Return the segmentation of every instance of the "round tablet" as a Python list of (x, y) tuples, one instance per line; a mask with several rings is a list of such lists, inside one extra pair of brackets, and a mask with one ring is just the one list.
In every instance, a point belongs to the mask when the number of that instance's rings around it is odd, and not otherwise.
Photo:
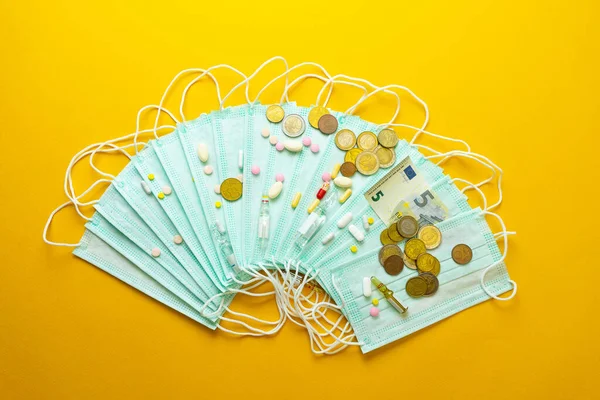
[(324, 172), (322, 175), (322, 180), (325, 182), (329, 182), (331, 179), (331, 174), (328, 172)]
[(284, 176), (282, 173), (277, 173), (276, 176), (276, 181), (279, 182), (284, 182), (285, 177)]
[(309, 146), (310, 146), (312, 142), (310, 137), (304, 137), (302, 140), (303, 145), (308, 147)]
[(255, 165), (251, 167), (251, 171), (253, 175), (258, 175), (260, 172), (260, 167), (256, 165)]
[(369, 312), (372, 317), (377, 317), (379, 314), (379, 309), (376, 307), (372, 307)]
[(278, 143), (278, 139), (277, 136), (270, 136), (269, 139), (270, 144), (275, 145)]
[(262, 137), (267, 138), (270, 136), (270, 132), (268, 128), (263, 128), (261, 132)]
[(310, 146), (310, 150), (314, 153), (315, 153), (319, 152), (320, 148), (318, 144), (315, 143)]
[(284, 147), (283, 143), (278, 142), (275, 146), (275, 148), (279, 151), (283, 151), (285, 147)]

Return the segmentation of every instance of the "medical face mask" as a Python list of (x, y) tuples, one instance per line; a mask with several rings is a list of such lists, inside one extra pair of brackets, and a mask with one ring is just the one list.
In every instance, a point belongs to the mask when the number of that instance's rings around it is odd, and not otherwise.
[(121, 254), (89, 230), (86, 230), (82, 238), (79, 246), (74, 249), (73, 254), (103, 270), (111, 275), (160, 302), (190, 318), (213, 330), (216, 329), (216, 322), (205, 317), (183, 300), (157, 281), (143, 271)]
[(185, 242), (176, 243), (174, 240), (166, 244), (162, 242), (119, 193), (112, 184), (105, 192), (95, 207), (99, 214), (134, 243), (143, 251), (150, 255), (156, 249), (160, 250), (160, 255), (153, 259), (159, 264), (197, 297), (200, 301), (204, 302), (219, 292), (217, 287), (213, 285), (205, 271), (188, 264), (184, 266), (177, 259), (174, 254), (180, 250), (189, 253), (190, 258), (194, 257)]
[[(500, 251), (485, 219), (486, 214), (478, 208), (442, 222), (437, 225), (442, 233), (442, 241), (440, 247), (427, 251), (440, 260), (442, 270), (438, 276), (439, 288), (431, 297), (411, 298), (405, 290), (407, 280), (417, 275), (417, 271), (406, 268), (397, 276), (387, 275), (378, 261), (378, 253), (375, 251), (358, 261), (347, 262), (332, 270), (332, 285), (335, 289), (343, 311), (350, 322), (359, 341), (363, 352), (368, 352), (396, 340), (467, 308), (490, 298), (480, 283), (482, 274), (486, 268), (492, 267), (486, 277), (485, 283), (487, 291), (491, 294), (496, 295), (506, 292), (512, 288)], [(404, 313), (399, 313), (374, 287), (371, 297), (363, 296), (363, 278), (375, 276), (393, 292), (393, 296), (409, 309)], [(459, 244), (466, 244), (472, 249), (473, 255), (472, 260), (465, 265), (458, 265), (451, 257), (452, 249)], [(379, 315), (373, 318), (369, 313), (373, 298), (379, 299)]]

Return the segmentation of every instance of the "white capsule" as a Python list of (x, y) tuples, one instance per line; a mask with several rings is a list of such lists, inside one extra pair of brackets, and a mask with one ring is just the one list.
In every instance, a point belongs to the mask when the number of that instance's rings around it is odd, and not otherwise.
[(335, 235), (333, 232), (329, 234), (322, 239), (322, 244), (325, 245), (332, 241), (334, 239)]
[(151, 194), (151, 190), (147, 183), (145, 181), (141, 181), (141, 185), (143, 189), (146, 194)]
[(220, 221), (216, 220), (215, 223), (216, 226), (218, 231), (221, 233), (225, 233), (226, 231), (225, 227), (223, 225)]
[(352, 186), (352, 179), (347, 177), (341, 176), (339, 176), (334, 179), (334, 184), (339, 187), (344, 188), (348, 188)]
[(199, 143), (197, 149), (198, 156), (199, 158), (202, 162), (206, 162), (208, 160), (209, 156), (208, 148), (206, 144), (204, 143)]
[(238, 157), (238, 167), (241, 171), (243, 168), (243, 150), (239, 150)]
[(363, 215), (362, 219), (363, 225), (363, 229), (364, 227), (365, 231), (369, 231), (370, 227), (370, 224), (369, 224), (367, 215)]
[(352, 220), (353, 216), (351, 212), (348, 212), (337, 221), (337, 224), (338, 228), (342, 229), (346, 227)]
[(270, 187), (268, 191), (268, 195), (270, 199), (274, 199), (278, 197), (282, 190), (283, 185), (282, 182), (277, 181)]
[(284, 146), (288, 151), (293, 152), (298, 152), (302, 150), (303, 146), (301, 142), (299, 141), (292, 140), (288, 140), (284, 142)]
[(363, 295), (366, 297), (370, 297), (372, 293), (371, 282), (370, 278), (368, 277), (364, 277), (363, 280)]
[(364, 232), (359, 229), (358, 227), (353, 224), (351, 224), (348, 226), (348, 230), (357, 241), (361, 242), (364, 240), (365, 236)]

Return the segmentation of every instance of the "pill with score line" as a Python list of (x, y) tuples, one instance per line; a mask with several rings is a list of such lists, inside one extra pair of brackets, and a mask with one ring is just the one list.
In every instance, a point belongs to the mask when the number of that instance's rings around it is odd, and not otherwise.
[(348, 212), (337, 221), (337, 224), (338, 228), (342, 229), (346, 227), (352, 220), (353, 215), (352, 214), (351, 212)]
[(357, 241), (361, 242), (364, 240), (365, 236), (364, 232), (359, 229), (358, 227), (353, 224), (351, 224), (348, 226), (348, 230)]

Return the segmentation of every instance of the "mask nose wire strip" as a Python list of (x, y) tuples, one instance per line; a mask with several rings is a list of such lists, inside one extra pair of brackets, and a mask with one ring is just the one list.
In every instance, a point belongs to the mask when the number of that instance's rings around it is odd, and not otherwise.
[(512, 299), (516, 294), (518, 289), (517, 284), (514, 280), (509, 280), (513, 287), (512, 293), (507, 297), (500, 297), (494, 294), (489, 291), (485, 284), (485, 277), (488, 272), (493, 268), (502, 263), (505, 259), (507, 255), (508, 249), (508, 233), (506, 227), (502, 218), (497, 214), (488, 211), (484, 211), (483, 214), (494, 216), (499, 222), (502, 228), (501, 234), (503, 234), (504, 244), (504, 249), (501, 259), (493, 263), (485, 269), (481, 275), (480, 279), (480, 283), (484, 291), (491, 297), (497, 300), (502, 301), (507, 301)]

